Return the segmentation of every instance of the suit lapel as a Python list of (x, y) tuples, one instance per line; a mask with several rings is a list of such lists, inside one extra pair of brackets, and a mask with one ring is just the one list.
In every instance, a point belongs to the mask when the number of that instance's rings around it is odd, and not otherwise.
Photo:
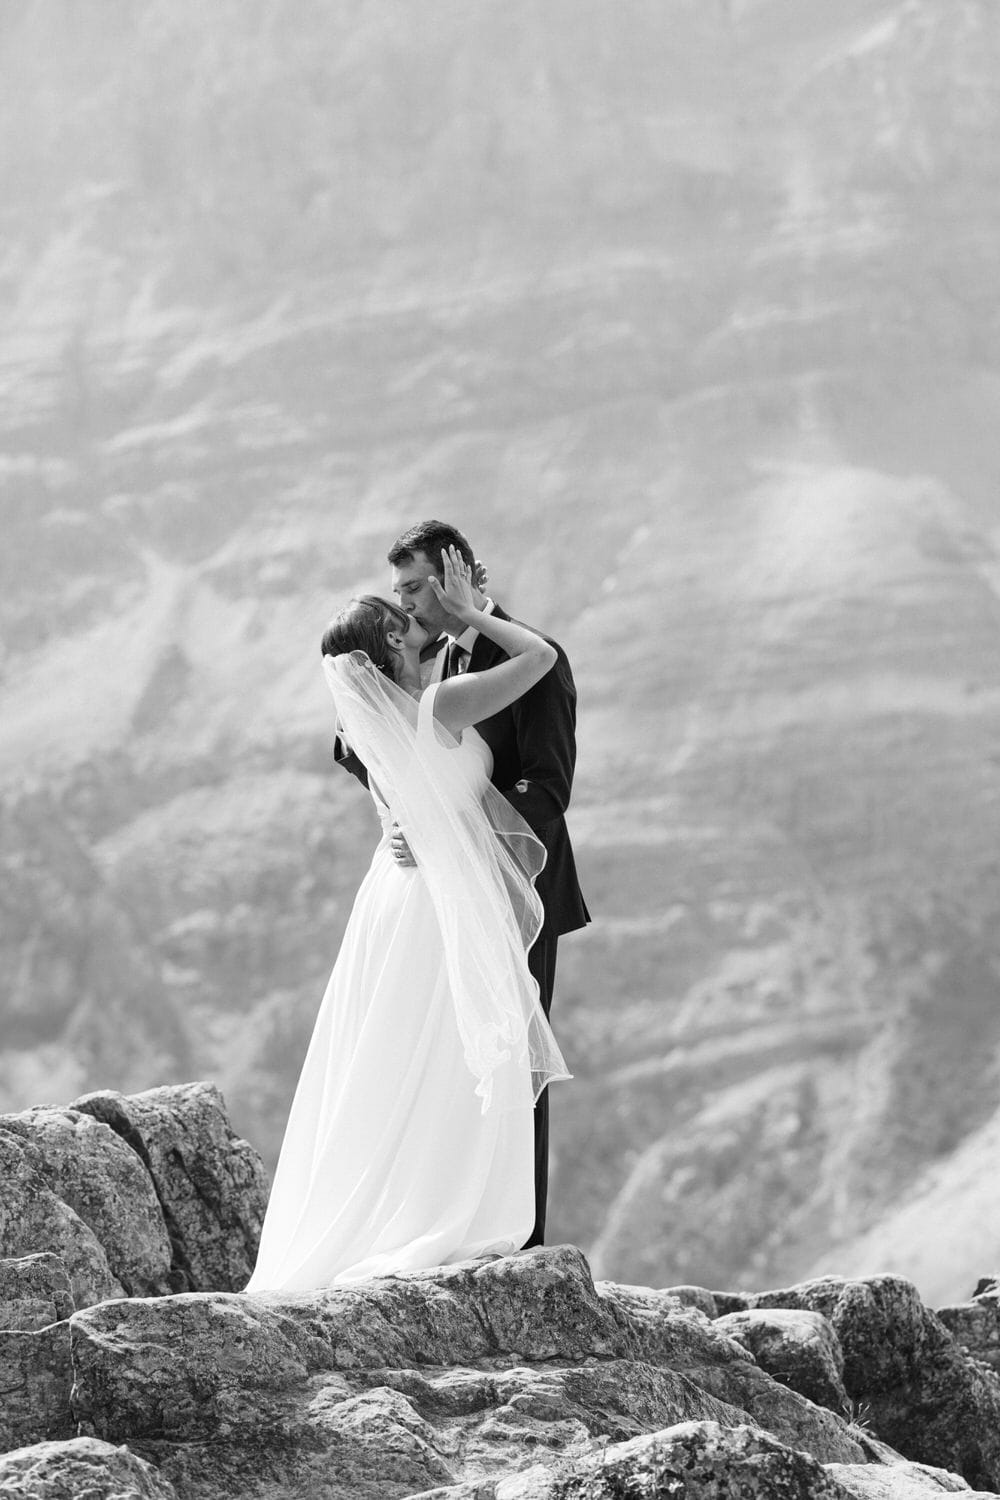
[[(468, 665), (468, 671), (479, 671), (484, 670), (501, 660), (506, 659), (506, 653), (498, 646), (480, 632), (477, 636), (473, 646)], [(499, 619), (506, 620), (510, 618), (499, 605), (494, 604), (492, 614)]]

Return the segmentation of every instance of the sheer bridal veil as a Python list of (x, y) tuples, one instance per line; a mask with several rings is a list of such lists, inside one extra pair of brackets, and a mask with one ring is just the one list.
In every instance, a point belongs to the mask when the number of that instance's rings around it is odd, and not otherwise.
[(537, 984), (528, 971), (526, 954), (541, 928), (544, 913), (533, 883), (545, 863), (545, 848), (503, 796), (484, 778), (469, 777), (467, 756), (453, 754), (458, 742), (433, 719), (434, 688), (427, 689), (418, 703), (377, 670), (363, 652), (323, 657), (324, 670), (345, 736), (406, 837), (428, 888), (440, 931), (462, 1045), (483, 1109), (530, 1106), (549, 1082), (570, 1076), (539, 1001)]

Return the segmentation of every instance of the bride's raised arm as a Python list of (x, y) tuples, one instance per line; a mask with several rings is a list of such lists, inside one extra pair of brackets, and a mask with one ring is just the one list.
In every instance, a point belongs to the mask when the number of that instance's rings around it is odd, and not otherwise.
[(520, 698), (551, 669), (558, 657), (555, 648), (533, 631), (522, 625), (484, 612), (476, 607), (471, 571), (455, 548), (451, 547), (442, 551), (444, 579), (443, 584), (432, 574), (428, 580), (444, 609), (468, 626), (473, 626), (507, 653), (509, 659), (485, 671), (449, 678), (439, 685), (434, 702), (434, 716), (454, 734), (493, 715)]

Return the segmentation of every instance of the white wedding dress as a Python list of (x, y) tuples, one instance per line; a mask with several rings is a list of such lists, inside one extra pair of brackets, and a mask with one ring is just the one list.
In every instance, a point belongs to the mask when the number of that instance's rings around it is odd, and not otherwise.
[[(292, 1105), (264, 1225), (257, 1264), (246, 1291), (300, 1291), (520, 1248), (534, 1221), (532, 1095), (524, 1093), (517, 1107), (486, 1107), (460, 1033), (441, 920), (422, 868), (397, 865), (389, 847), (390, 807), (375, 795), (384, 833), (355, 901), (334, 970), (323, 998)], [(477, 800), (488, 784), (491, 752), (474, 730), (466, 730), (460, 744), (447, 751), (449, 767)], [(432, 693), (420, 712), (426, 737)]]

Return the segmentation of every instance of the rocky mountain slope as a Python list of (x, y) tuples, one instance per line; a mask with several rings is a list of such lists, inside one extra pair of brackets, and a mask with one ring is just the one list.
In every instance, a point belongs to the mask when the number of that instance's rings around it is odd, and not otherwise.
[[(567, 644), (581, 688), (580, 762), (573, 828), (597, 921), (562, 947), (556, 1016), (578, 1080), (555, 1103), (554, 1235), (585, 1246), (600, 1277), (760, 1288), (826, 1270), (911, 1273), (930, 1302), (959, 1298), (997, 1254), (988, 1176), (971, 1165), (997, 1130), (998, 530), (997, 97), (1000, 21), (991, 0), (760, 0), (742, 5), (488, 2), (469, 11), (159, 0), (82, 10), (66, 0), (12, 0), (0, 19), (0, 318), (0, 633), (0, 1102), (6, 1107), (210, 1074), (224, 1086), (238, 1125), (273, 1161), (299, 1058), (376, 825), (353, 785), (333, 771), (316, 640), (333, 605), (358, 587), (385, 587), (384, 546), (409, 519), (438, 512), (467, 527), (499, 596)], [(936, 1240), (943, 1203), (969, 1227), (959, 1247)]]

